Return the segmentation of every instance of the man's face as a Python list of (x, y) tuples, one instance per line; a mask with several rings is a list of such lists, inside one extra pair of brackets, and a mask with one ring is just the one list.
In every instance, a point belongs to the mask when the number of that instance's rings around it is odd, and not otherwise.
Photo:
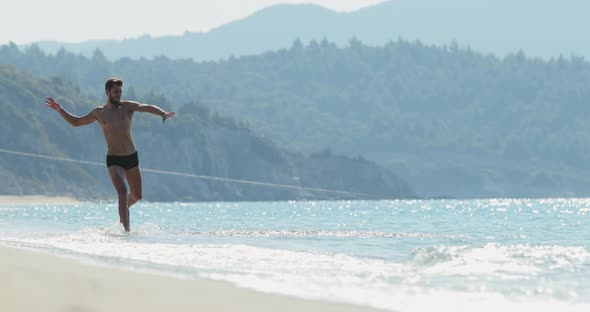
[(120, 106), (120, 102), (122, 94), (122, 87), (117, 85), (114, 85), (109, 92), (107, 92), (109, 102), (114, 105), (116, 106)]

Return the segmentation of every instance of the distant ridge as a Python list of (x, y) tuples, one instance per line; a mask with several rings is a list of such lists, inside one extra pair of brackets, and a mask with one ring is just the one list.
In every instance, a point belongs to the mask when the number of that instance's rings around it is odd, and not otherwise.
[(89, 56), (99, 48), (109, 60), (127, 57), (137, 59), (141, 57), (152, 58), (163, 55), (172, 58), (191, 58), (197, 61), (215, 60), (236, 56), (257, 54), (270, 50), (289, 48), (293, 41), (298, 38), (305, 42), (325, 38), (339, 45), (345, 45), (354, 37), (370, 45), (382, 45), (395, 39), (419, 40), (426, 44), (447, 45), (455, 41), (461, 46), (469, 46), (474, 50), (501, 56), (522, 50), (529, 56), (548, 58), (572, 54), (590, 58), (590, 43), (586, 39), (586, 32), (590, 27), (590, 19), (586, 17), (590, 11), (590, 1), (578, 0), (518, 0), (508, 1), (486, 0), (447, 0), (443, 1), (421, 0), (393, 0), (349, 13), (340, 13), (315, 5), (298, 5), (280, 4), (263, 9), (243, 19), (226, 24), (205, 33), (187, 32), (181, 36), (151, 37), (147, 35), (136, 38), (121, 40), (88, 41), (80, 43), (65, 43), (46, 41), (36, 43), (42, 50), (54, 54), (62, 47), (69, 51)]

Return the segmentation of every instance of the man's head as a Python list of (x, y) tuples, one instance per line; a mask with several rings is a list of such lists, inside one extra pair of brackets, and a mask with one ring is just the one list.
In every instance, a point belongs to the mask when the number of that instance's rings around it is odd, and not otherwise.
[(122, 90), (123, 82), (121, 79), (115, 78), (111, 78), (106, 81), (105, 86), (105, 90), (106, 94), (108, 97), (108, 101), (112, 104), (116, 106), (120, 106), (120, 102), (122, 94)]

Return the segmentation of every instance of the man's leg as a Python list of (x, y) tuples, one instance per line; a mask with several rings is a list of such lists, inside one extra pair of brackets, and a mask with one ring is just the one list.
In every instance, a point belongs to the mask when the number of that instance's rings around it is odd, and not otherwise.
[(113, 184), (118, 195), (118, 206), (120, 221), (123, 224), (125, 231), (129, 232), (130, 230), (129, 211), (127, 205), (127, 188), (125, 182), (125, 172), (123, 168), (118, 166), (111, 166), (107, 168)]
[(127, 204), (129, 208), (138, 201), (142, 199), (142, 180), (141, 173), (139, 165), (135, 167), (125, 171), (125, 176), (129, 185), (130, 191)]

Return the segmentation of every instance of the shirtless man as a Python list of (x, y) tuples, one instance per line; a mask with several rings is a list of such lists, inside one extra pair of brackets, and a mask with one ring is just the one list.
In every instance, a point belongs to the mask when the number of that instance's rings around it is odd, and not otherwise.
[[(108, 152), (106, 158), (107, 167), (113, 184), (118, 194), (118, 206), (120, 221), (123, 225), (126, 232), (130, 231), (129, 207), (142, 199), (142, 183), (137, 151), (133, 142), (131, 132), (131, 123), (134, 112), (145, 112), (159, 115), (164, 122), (175, 115), (175, 112), (167, 112), (156, 106), (129, 101), (121, 101), (123, 81), (116, 78), (110, 78), (105, 85), (105, 91), (108, 99), (106, 104), (95, 108), (86, 115), (81, 117), (76, 116), (69, 113), (50, 97), (46, 98), (45, 105), (55, 110), (70, 124), (74, 127), (88, 125), (96, 121), (101, 125), (106, 142)], [(125, 179), (128, 183), (130, 192), (128, 195)]]

